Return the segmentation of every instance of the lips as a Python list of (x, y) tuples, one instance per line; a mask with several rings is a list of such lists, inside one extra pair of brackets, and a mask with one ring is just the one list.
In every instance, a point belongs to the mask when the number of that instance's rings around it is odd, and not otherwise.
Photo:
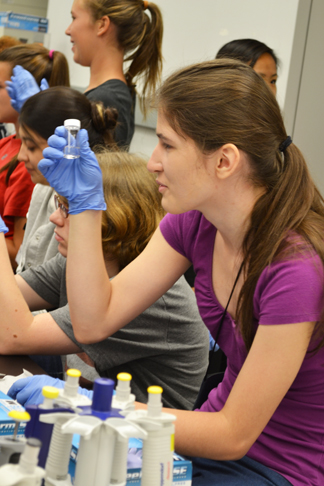
[(64, 241), (64, 239), (54, 230), (55, 235), (55, 239), (58, 241)]
[(158, 180), (156, 180), (156, 183), (161, 187), (167, 187), (167, 186), (163, 184)]

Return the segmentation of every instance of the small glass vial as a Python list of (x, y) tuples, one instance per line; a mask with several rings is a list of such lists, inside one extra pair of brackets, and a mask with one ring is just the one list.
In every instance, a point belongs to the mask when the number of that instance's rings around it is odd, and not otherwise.
[(76, 144), (76, 140), (77, 134), (81, 127), (80, 120), (76, 119), (68, 119), (64, 121), (64, 126), (68, 132), (67, 140), (67, 144), (64, 149), (64, 158), (69, 159), (74, 159), (80, 157), (80, 148)]

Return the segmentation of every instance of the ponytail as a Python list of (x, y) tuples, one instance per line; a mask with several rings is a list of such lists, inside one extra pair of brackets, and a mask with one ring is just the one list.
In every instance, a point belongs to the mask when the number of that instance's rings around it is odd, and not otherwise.
[[(54, 132), (56, 127), (63, 125), (65, 119), (72, 118), (80, 119), (81, 127), (88, 131), (90, 148), (93, 148), (98, 145), (109, 146), (110, 149), (116, 150), (116, 145), (114, 139), (114, 133), (117, 123), (117, 110), (112, 108), (105, 108), (101, 102), (90, 101), (85, 95), (78, 91), (65, 86), (58, 86), (40, 92), (28, 99), (23, 106), (19, 118), (19, 123), (26, 132), (33, 131), (46, 141)], [(50, 112), (50, 116), (46, 115)]]
[(117, 145), (114, 139), (114, 132), (117, 125), (118, 113), (115, 108), (105, 108), (102, 102), (98, 102), (90, 101), (91, 109), (91, 122), (87, 128), (92, 147), (98, 145), (103, 146), (101, 145), (109, 146), (110, 150), (118, 150)]
[(97, 20), (104, 16), (108, 16), (113, 24), (117, 27), (117, 40), (120, 47), (124, 49), (126, 57), (123, 61), (131, 63), (125, 73), (126, 82), (129, 87), (135, 90), (135, 84), (139, 78), (143, 79), (143, 87), (140, 94), (140, 103), (144, 114), (146, 113), (148, 104), (147, 100), (155, 90), (161, 76), (162, 68), (162, 49), (163, 23), (161, 11), (156, 4), (148, 1), (135, 0), (91, 0), (86, 0), (86, 5), (89, 9), (94, 20)]
[(324, 202), (312, 180), (305, 161), (300, 151), (295, 145), (291, 144), (284, 152), (282, 169), (278, 175), (276, 184), (271, 187), (259, 198), (254, 207), (251, 216), (251, 225), (245, 237), (243, 244), (243, 253), (245, 257), (245, 280), (239, 297), (237, 313), (240, 330), (247, 348), (250, 349), (253, 341), (255, 331), (253, 323), (253, 297), (258, 280), (263, 270), (273, 262), (285, 258), (287, 254), (291, 255), (292, 250), (289, 241), (294, 233), (301, 236), (297, 246), (294, 246), (294, 252), (299, 255), (304, 251), (309, 252), (316, 252), (324, 262), (323, 236), (324, 232)]
[(52, 66), (49, 77), (48, 82), (50, 87), (57, 86), (70, 86), (69, 71), (68, 63), (66, 57), (59, 51), (54, 50), (50, 56), (51, 51), (49, 51), (49, 58), (52, 59)]
[(147, 99), (151, 97), (156, 90), (157, 84), (161, 77), (162, 67), (162, 51), (161, 51), (163, 32), (163, 27), (162, 16), (159, 8), (154, 3), (148, 2), (147, 8), (151, 15), (151, 21), (146, 13), (142, 14), (146, 17), (145, 22), (145, 29), (144, 34), (138, 48), (135, 52), (125, 59), (125, 61), (132, 61), (126, 74), (127, 85), (132, 85), (134, 79), (143, 74), (143, 85), (142, 94), (140, 97), (140, 102), (144, 115), (147, 113)]
[(58, 51), (51, 51), (39, 44), (35, 43), (33, 44), (24, 44), (11, 47), (0, 52), (0, 62), (7, 62), (11, 64), (12, 68), (17, 65), (20, 65), (34, 76), (36, 82), (40, 85), (42, 79), (45, 78), (51, 87), (59, 85), (64, 86), (69, 86), (69, 70), (67, 61), (64, 55)]

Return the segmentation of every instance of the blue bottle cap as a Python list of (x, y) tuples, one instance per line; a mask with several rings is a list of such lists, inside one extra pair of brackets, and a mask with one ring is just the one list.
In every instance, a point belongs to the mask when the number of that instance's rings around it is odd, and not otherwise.
[(112, 399), (115, 383), (112, 379), (106, 378), (97, 378), (94, 383), (92, 403), (92, 407), (91, 407), (94, 412), (111, 412), (111, 405)]

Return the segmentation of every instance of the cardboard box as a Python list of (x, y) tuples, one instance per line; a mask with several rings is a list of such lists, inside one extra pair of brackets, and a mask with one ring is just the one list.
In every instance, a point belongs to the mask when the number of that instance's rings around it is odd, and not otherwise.
[[(173, 460), (174, 458), (173, 467), (173, 486), (191, 486), (192, 482), (192, 463), (176, 453), (174, 453)], [(136, 458), (135, 462), (141, 463), (141, 456), (140, 452), (142, 449), (142, 441), (138, 439), (129, 439), (129, 462), (133, 463), (131, 455)], [(132, 467), (127, 469), (127, 486), (141, 486), (141, 467)], [(74, 479), (79, 441), (79, 436), (75, 434), (72, 444), (71, 457), (69, 470), (72, 480)]]
[(0, 26), (3, 26), (7, 28), (10, 28), (38, 32), (47, 33), (48, 29), (48, 18), (38, 17), (24, 14), (14, 13), (9, 11), (7, 12), (0, 12)]
[[(14, 430), (15, 426), (15, 421), (8, 417), (8, 412), (15, 410), (24, 411), (25, 409), (14, 400), (2, 392), (0, 390), (0, 436), (7, 435), (13, 435)], [(18, 433), (19, 436), (24, 436), (24, 432), (26, 424), (24, 421), (19, 424)]]

